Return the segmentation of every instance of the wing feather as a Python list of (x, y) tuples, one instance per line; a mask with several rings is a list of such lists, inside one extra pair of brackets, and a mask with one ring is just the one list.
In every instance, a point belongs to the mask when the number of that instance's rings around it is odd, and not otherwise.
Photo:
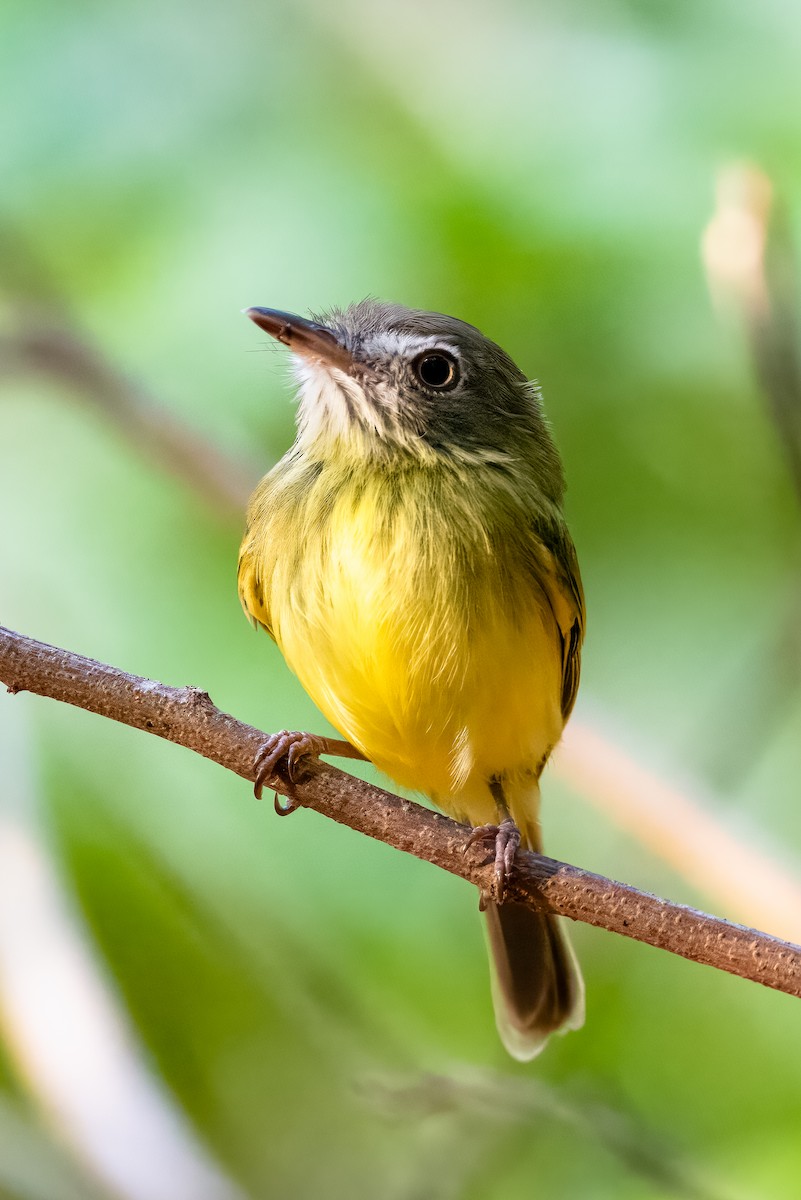
[(566, 527), (562, 521), (546, 530), (537, 530), (542, 571), (541, 584), (559, 630), (562, 646), (562, 684), (561, 707), (563, 716), (566, 721), (574, 706), (579, 685), (581, 652), (585, 627), (585, 606), (583, 589), (575, 549)]
[(248, 509), (246, 529), (240, 548), (237, 572), (239, 597), (246, 615), (254, 627), (261, 627), (274, 638), (272, 622), (268, 598), (271, 592), (272, 576), (276, 561), (278, 540), (274, 524), (270, 517), (270, 503), (275, 481), (273, 472), (263, 478), (253, 495)]

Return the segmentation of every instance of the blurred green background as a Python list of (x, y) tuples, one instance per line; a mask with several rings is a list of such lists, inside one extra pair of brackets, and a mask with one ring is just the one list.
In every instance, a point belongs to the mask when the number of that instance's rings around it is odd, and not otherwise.
[[(743, 323), (715, 315), (700, 262), (700, 235), (713, 210), (716, 171), (732, 159), (755, 159), (774, 180), (792, 230), (801, 212), (800, 11), (796, 2), (603, 0), (245, 3), (5, 0), (0, 18), (0, 101), (3, 120), (0, 261), (0, 621), (27, 634), (169, 683), (202, 685), (219, 706), (265, 729), (324, 727), (272, 644), (252, 631), (239, 611), (234, 575), (241, 522), (236, 500), (216, 504), (156, 461), (103, 406), (111, 392), (192, 429), (233, 461), (242, 491), (290, 445), (294, 415), (286, 361), (239, 313), (252, 303), (305, 312), (373, 295), (464, 317), (503, 345), (541, 385), (568, 470), (568, 512), (582, 564), (590, 618), (577, 720), (606, 730), (656, 772), (716, 795), (716, 816), (800, 877), (799, 506), (779, 436), (754, 377)], [(49, 701), (1, 696), (0, 707), (0, 1193), (5, 1200), (327, 1197), (451, 1198), (796, 1197), (801, 1166), (801, 1038), (798, 1001), (583, 926), (573, 931), (588, 985), (588, 1023), (525, 1068), (507, 1059), (495, 1035), (476, 897), (455, 879), (308, 813), (280, 822), (243, 782), (185, 751)], [(722, 906), (552, 774), (544, 783), (546, 848), (557, 857), (712, 910)], [(71, 353), (48, 358), (35, 344), (50, 331)]]

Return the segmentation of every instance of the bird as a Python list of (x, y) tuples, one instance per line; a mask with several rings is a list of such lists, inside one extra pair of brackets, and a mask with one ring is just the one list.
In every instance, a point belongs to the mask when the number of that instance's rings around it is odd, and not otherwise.
[(242, 310), (263, 331), (290, 349), (298, 389), (297, 434), (293, 445), (259, 483), (250, 501), (237, 569), (240, 600), (251, 622), (269, 632), (310, 697), (345, 741), (286, 731), (268, 737), (257, 757), (257, 795), (282, 762), (291, 777), (304, 761), (326, 752), (364, 757), (397, 784), (427, 796), (436, 807), (473, 828), (469, 843), (486, 840), (494, 850), (498, 889), (484, 903), (496, 1024), (505, 1049), (521, 1062), (535, 1057), (553, 1032), (579, 1028), (584, 1022), (584, 982), (560, 919), (504, 899), (504, 886), (519, 846), (540, 852), (540, 777), (576, 701), (586, 606), (577, 558), (563, 512), (564, 472), (538, 389), (499, 346), (462, 319), (371, 299), (308, 317), (260, 306)]

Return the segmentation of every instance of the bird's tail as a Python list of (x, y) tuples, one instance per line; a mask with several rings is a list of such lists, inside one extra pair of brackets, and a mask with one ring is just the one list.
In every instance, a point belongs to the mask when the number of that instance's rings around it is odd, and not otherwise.
[[(560, 918), (513, 902), (499, 904), (486, 900), (485, 914), (490, 956), (492, 991), (497, 1026), (502, 1041), (508, 1052), (518, 1061), (530, 1061), (542, 1050), (551, 1033), (581, 1029), (585, 1016), (584, 984), (578, 963)], [(520, 832), (522, 848), (539, 852), (541, 848), (539, 817), (540, 797), (539, 782), (525, 775), (522, 779), (491, 780), (490, 788), (500, 816), (511, 817)]]
[(496, 904), (490, 901), (485, 909), (492, 966), (492, 986), (496, 1020), (500, 1036), (508, 1052), (519, 1061), (528, 1061), (540, 1052), (551, 1033), (580, 1028), (584, 1021), (584, 986), (579, 967), (570, 943), (557, 918), (551, 914), (538, 912), (514, 903)]
[[(552, 914), (536, 911), (515, 903), (498, 904), (487, 902), (486, 917), (491, 963), (492, 989), (496, 1021), (500, 1037), (509, 1053), (520, 1061), (529, 1061), (541, 1051), (551, 1033), (578, 1029), (583, 1025), (585, 1015), (584, 984), (578, 963), (560, 919)], [(512, 803), (512, 815), (517, 818), (522, 834), (522, 845), (537, 851), (541, 849), (538, 815), (539, 785), (532, 794), (530, 785), (520, 805), (512, 788), (509, 798)]]

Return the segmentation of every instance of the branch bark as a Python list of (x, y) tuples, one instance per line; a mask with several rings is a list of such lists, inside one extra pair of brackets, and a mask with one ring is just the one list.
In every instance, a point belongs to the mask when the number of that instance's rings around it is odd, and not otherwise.
[[(801, 996), (801, 947), (663, 899), (562, 862), (529, 852), (518, 852), (507, 892), (508, 899), (603, 928), (795, 996)], [(253, 782), (255, 756), (267, 735), (215, 707), (207, 693), (194, 687), (173, 688), (37, 641), (0, 627), (0, 679), (12, 693), (28, 691), (65, 702), (182, 745)], [(291, 786), (283, 779), (274, 780), (276, 788), (299, 804), (461, 877), (489, 895), (493, 888), (493, 864), (479, 847), (463, 850), (469, 830), (450, 819), (320, 762), (313, 765), (306, 779)]]
[[(223, 520), (235, 519), (239, 529), (248, 496), (260, 472), (243, 457), (233, 458), (178, 421), (165, 403), (137, 381), (126, 376), (71, 314), (70, 297), (64, 295), (47, 266), (25, 240), (24, 232), (0, 218), (0, 255), (4, 268), (2, 290), (10, 299), (11, 332), (0, 332), (0, 385), (7, 374), (32, 372), (52, 378), (92, 404), (149, 463), (186, 483)], [(780, 855), (759, 849), (742, 829), (735, 830), (693, 791), (677, 788), (633, 760), (624, 749), (574, 718), (551, 768), (581, 795), (690, 882), (734, 915), (771, 927), (784, 937), (798, 938), (801, 891), (797, 876), (782, 863)], [(748, 735), (740, 733), (741, 757), (753, 743), (753, 714)], [(777, 644), (793, 674), (788, 635)], [(768, 674), (780, 680), (789, 674), (778, 669)], [(765, 662), (771, 657), (770, 647), (760, 648)]]

